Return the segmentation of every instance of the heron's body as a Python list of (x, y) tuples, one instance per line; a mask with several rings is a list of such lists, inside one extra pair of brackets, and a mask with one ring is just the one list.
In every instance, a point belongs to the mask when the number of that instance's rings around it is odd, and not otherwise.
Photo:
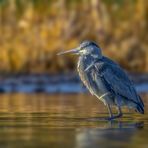
[[(131, 81), (128, 78), (124, 71), (117, 64), (106, 57), (102, 57), (101, 59), (93, 58), (93, 56), (91, 60), (89, 63), (87, 59), (92, 57), (80, 57), (79, 59), (78, 66), (77, 68), (81, 79), (86, 87), (90, 90), (91, 94), (96, 96), (99, 99), (106, 105), (109, 104), (113, 106), (128, 106), (129, 108), (133, 108), (138, 111), (142, 113), (143, 111), (143, 103), (142, 101), (136, 92)], [(90, 66), (89, 70), (86, 68)]]
[[(127, 75), (121, 68), (119, 65), (108, 58), (102, 55), (100, 47), (93, 42), (87, 41), (86, 41), (79, 45), (78, 51), (74, 50), (70, 51), (80, 54), (77, 67), (79, 74), (80, 77), (84, 84), (88, 89), (92, 95), (94, 95), (104, 103), (108, 108), (110, 114), (110, 118), (108, 119), (113, 119), (122, 116), (121, 107), (123, 106), (127, 106), (128, 108), (132, 108), (138, 112), (142, 113), (143, 115), (144, 111), (144, 105), (140, 97), (137, 93), (132, 83), (129, 79)], [(111, 109), (112, 106), (116, 106), (118, 108), (119, 112), (118, 116), (113, 116)]]
[[(102, 64), (102, 60), (99, 59), (97, 60), (92, 58), (92, 59), (89, 63), (87, 59), (89, 57), (80, 57), (78, 62), (77, 69), (79, 73), (79, 75), (84, 84), (90, 92), (91, 94), (96, 96), (99, 99), (104, 102), (105, 105), (107, 101), (108, 103), (113, 105), (114, 103), (114, 97), (111, 93), (111, 91), (109, 87), (110, 86), (107, 86), (102, 78), (98, 73), (97, 68), (101, 68)], [(90, 66), (91, 67), (87, 70), (85, 69)], [(92, 62), (94, 62), (93, 65), (92, 64), (91, 66)], [(98, 64), (99, 61), (99, 66)]]

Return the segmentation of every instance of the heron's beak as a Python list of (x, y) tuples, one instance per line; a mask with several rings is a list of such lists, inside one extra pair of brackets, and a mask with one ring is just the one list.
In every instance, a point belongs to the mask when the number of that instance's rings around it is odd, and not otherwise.
[(79, 52), (79, 49), (75, 48), (76, 49), (73, 49), (66, 51), (61, 52), (56, 55), (61, 55), (69, 53), (76, 54), (80, 53)]

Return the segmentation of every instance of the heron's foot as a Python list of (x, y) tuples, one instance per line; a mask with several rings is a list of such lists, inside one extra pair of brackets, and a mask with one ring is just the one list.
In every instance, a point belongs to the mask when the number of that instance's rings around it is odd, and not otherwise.
[(121, 117), (124, 115), (121, 113), (115, 116), (108, 117), (105, 119), (110, 121)]
[(122, 117), (122, 113), (119, 114), (114, 116), (113, 115), (109, 117), (100, 117), (88, 119), (90, 121), (111, 121), (118, 118)]
[(94, 122), (99, 121), (112, 121), (114, 119), (112, 118), (111, 120), (111, 117), (98, 117), (94, 118), (90, 118), (86, 120), (91, 121), (96, 121)]

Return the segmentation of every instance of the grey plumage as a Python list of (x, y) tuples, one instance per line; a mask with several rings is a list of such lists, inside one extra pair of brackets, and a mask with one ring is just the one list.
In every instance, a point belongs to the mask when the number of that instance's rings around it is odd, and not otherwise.
[[(114, 119), (118, 117), (122, 116), (121, 108), (122, 106), (126, 106), (130, 108), (134, 108), (137, 111), (143, 114), (144, 112), (144, 105), (141, 98), (140, 97), (137, 93), (132, 82), (130, 80), (127, 75), (121, 68), (118, 64), (106, 57), (102, 55), (101, 50), (101, 49), (96, 43), (89, 41), (85, 41), (81, 43), (79, 47), (70, 51), (60, 53), (60, 54), (72, 52), (79, 55), (78, 65), (77, 68), (81, 79), (92, 95), (94, 95), (104, 103), (108, 108), (110, 114), (110, 118), (108, 119)], [(117, 116), (113, 116), (111, 109), (112, 106), (116, 106), (118, 109), (119, 113)]]

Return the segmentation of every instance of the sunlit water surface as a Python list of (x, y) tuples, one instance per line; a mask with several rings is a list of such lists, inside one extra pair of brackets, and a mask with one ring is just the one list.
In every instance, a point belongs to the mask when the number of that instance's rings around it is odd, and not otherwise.
[(56, 95), (42, 94), (38, 94), (1, 94), (0, 97), (0, 147), (36, 147), (43, 147), (58, 148), (56, 147), (65, 148), (82, 148), (93, 147), (91, 148), (100, 147), (106, 147), (113, 148), (117, 147), (136, 148), (144, 148), (148, 147), (148, 94), (143, 94), (141, 95), (145, 103), (145, 115), (141, 115), (134, 112), (130, 112), (126, 109), (123, 110), (125, 114), (122, 119), (119, 119), (112, 122), (101, 120), (98, 118), (108, 116), (105, 106), (94, 97), (88, 94), (72, 95)]

